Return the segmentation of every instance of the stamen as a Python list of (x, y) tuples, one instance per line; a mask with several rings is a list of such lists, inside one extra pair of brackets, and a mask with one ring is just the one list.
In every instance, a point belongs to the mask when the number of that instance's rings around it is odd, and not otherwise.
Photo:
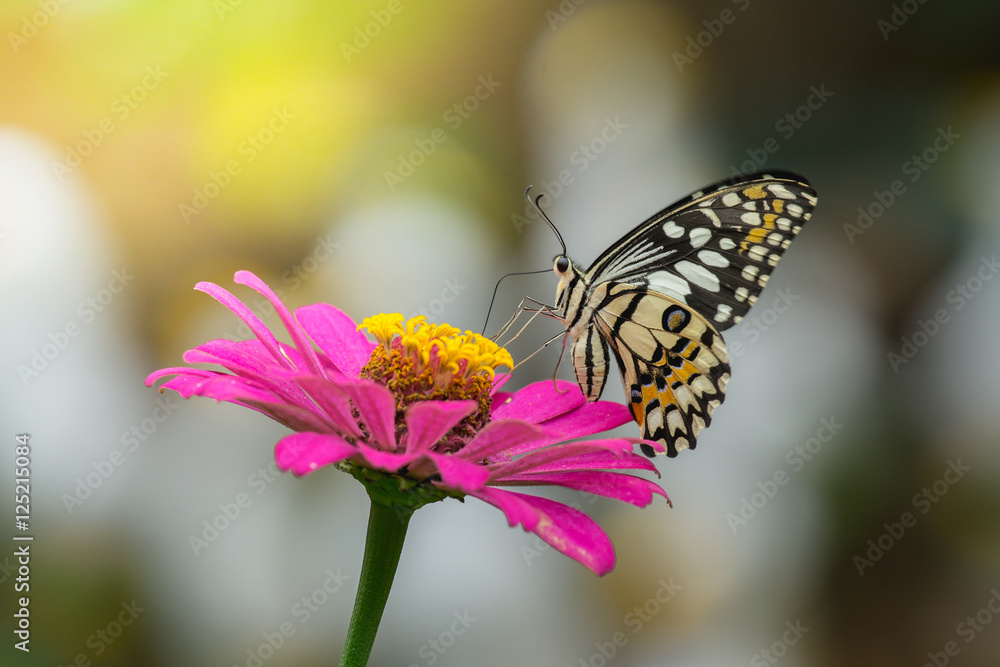
[(487, 338), (470, 331), (463, 332), (449, 324), (430, 324), (422, 315), (405, 321), (401, 314), (379, 314), (368, 318), (358, 328), (366, 328), (379, 342), (359, 377), (382, 383), (395, 395), (397, 402), (397, 437), (401, 443), (405, 437), (404, 410), (414, 402), (425, 400), (475, 400), (478, 404), (478, 410), (461, 422), (434, 447), (440, 452), (456, 451), (488, 422), (492, 401), (490, 393), (497, 368), (501, 366), (513, 367), (513, 360), (506, 350)]

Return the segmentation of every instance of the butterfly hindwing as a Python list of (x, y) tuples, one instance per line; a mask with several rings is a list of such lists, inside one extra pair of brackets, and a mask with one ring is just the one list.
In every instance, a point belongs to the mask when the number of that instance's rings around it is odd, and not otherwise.
[[(618, 362), (630, 408), (646, 439), (663, 443), (668, 456), (675, 457), (680, 450), (695, 448), (698, 433), (711, 422), (713, 411), (723, 402), (730, 371), (725, 344), (717, 330), (704, 317), (668, 296), (646, 290), (640, 285), (620, 284), (610, 288), (604, 303), (596, 309), (594, 321), (603, 338), (608, 340)], [(643, 452), (653, 456), (653, 448), (643, 444)]]

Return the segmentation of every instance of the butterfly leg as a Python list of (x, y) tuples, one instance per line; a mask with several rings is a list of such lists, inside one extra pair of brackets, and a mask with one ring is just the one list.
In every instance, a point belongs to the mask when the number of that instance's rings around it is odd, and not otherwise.
[[(514, 366), (514, 370), (515, 369), (536, 355), (549, 345), (559, 338), (565, 336), (565, 332), (560, 332), (541, 345), (537, 350), (519, 362)], [(565, 347), (565, 341), (564, 344)], [(558, 371), (558, 365), (557, 368)]]
[[(523, 313), (527, 312), (534, 313), (528, 321), (512, 338), (502, 345), (505, 347), (517, 339), (520, 335), (531, 323), (538, 314), (551, 318), (560, 319), (555, 312), (554, 307), (539, 302), (529, 297), (524, 297), (511, 317), (491, 339), (496, 341), (508, 332)], [(527, 301), (530, 305), (525, 305)]]
[[(562, 349), (552, 376), (553, 383), (555, 390), (559, 393), (565, 393), (565, 391), (559, 389), (557, 382), (557, 376), (563, 357), (564, 357), (566, 344), (568, 337), (568, 331), (565, 331), (560, 334), (563, 338)], [(551, 343), (555, 338), (549, 340)]]

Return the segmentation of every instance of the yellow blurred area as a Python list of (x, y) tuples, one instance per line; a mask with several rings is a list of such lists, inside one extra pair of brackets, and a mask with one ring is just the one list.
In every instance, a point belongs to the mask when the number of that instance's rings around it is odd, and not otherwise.
[[(11, 2), (0, 8), (0, 23), (15, 57), (0, 58), (0, 77), (7, 92), (0, 100), (0, 118), (46, 137), (59, 147), (64, 163), (80, 162), (79, 173), (92, 184), (117, 231), (136, 245), (142, 262), (173, 262), (185, 252), (206, 252), (190, 240), (205, 234), (250, 237), (266, 247), (289, 245), (301, 230), (317, 228), (329, 214), (332, 202), (351, 197), (359, 185), (352, 177), (377, 143), (401, 149), (410, 142), (386, 132), (387, 127), (435, 122), (442, 114), (437, 99), (459, 96), (474, 86), (495, 41), (525, 40), (512, 12), (469, 3), (437, 3), (432, 8), (399, 3), (311, 3), (150, 2), (142, 4)], [(486, 39), (466, 29), (467, 22), (489, 18), (492, 27)], [(498, 72), (509, 72), (513, 64), (507, 61)], [(456, 59), (456, 52), (481, 55)]]

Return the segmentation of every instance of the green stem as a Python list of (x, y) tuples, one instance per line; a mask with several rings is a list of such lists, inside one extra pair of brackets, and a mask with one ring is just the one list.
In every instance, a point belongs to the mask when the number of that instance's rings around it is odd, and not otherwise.
[(412, 509), (398, 506), (394, 507), (373, 501), (369, 519), (364, 556), (357, 594), (343, 653), (340, 662), (340, 667), (362, 667), (366, 665), (370, 654), (396, 571)]

